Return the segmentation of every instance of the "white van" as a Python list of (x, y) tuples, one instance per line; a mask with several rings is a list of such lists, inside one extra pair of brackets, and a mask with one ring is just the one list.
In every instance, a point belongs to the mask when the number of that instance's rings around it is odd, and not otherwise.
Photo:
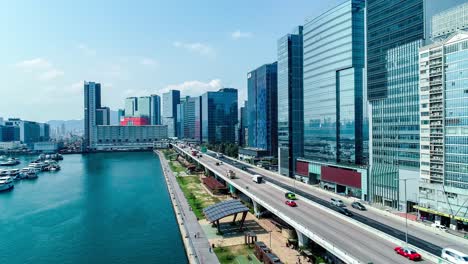
[(453, 249), (449, 248), (444, 248), (442, 251), (441, 258), (446, 260), (452, 263), (459, 264), (468, 264), (468, 255)]
[(252, 176), (252, 180), (258, 184), (260, 184), (262, 181), (263, 177), (260, 175), (256, 174)]

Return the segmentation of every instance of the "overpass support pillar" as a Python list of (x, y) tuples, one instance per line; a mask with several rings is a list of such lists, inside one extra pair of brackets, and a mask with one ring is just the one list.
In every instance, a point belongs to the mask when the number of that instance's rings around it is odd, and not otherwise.
[(233, 185), (229, 184), (228, 183), (229, 191), (231, 194), (235, 194), (236, 193), (236, 189)]
[(254, 209), (254, 213), (257, 218), (259, 218), (260, 217), (261, 207), (255, 200), (252, 200)]
[(296, 229), (296, 231), (298, 239), (298, 243), (299, 247), (307, 246), (309, 239), (309, 238)]

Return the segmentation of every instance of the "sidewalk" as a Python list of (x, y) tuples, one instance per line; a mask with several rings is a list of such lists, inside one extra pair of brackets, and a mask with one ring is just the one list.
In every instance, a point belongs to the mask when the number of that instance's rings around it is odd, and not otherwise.
[(189, 261), (192, 264), (198, 263), (203, 264), (220, 264), (214, 252), (210, 251), (210, 245), (194, 213), (190, 209), (189, 205), (172, 172), (167, 161), (164, 157), (164, 155), (157, 151), (164, 173), (168, 188), (182, 235)]

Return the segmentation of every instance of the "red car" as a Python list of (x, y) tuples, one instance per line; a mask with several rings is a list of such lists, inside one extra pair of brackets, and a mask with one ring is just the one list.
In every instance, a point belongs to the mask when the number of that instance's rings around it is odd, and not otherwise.
[(421, 255), (414, 250), (407, 248), (400, 247), (396, 247), (394, 250), (396, 253), (401, 255), (411, 260), (415, 261), (420, 260), (422, 259)]
[(291, 200), (287, 200), (286, 199), (285, 204), (291, 207), (296, 207), (297, 205), (295, 201)]

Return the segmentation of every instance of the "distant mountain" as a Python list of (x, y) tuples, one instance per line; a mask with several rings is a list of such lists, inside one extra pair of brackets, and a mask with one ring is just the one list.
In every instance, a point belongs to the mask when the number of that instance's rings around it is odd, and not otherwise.
[[(79, 130), (84, 130), (84, 119), (79, 119), (81, 120), (51, 120), (47, 122), (50, 126), (52, 130), (55, 127), (59, 127), (63, 124), (65, 124), (66, 131), (69, 132)], [(118, 117), (118, 111), (115, 111), (111, 110), (110, 113), (110, 124), (113, 125), (117, 125), (119, 124)]]
[(80, 120), (51, 120), (47, 122), (50, 125), (51, 129), (52, 129), (56, 127), (61, 127), (62, 124), (65, 124), (65, 128), (67, 132), (69, 131), (84, 130), (84, 120), (82, 119)]

